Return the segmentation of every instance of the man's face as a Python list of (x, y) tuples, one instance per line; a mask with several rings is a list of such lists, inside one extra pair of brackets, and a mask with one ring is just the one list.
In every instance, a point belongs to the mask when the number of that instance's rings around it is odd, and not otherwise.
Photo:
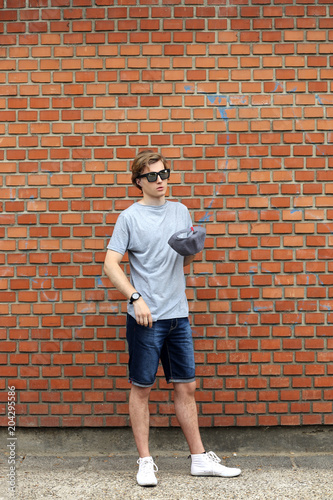
[[(164, 197), (166, 194), (168, 182), (168, 178), (163, 180), (158, 176), (156, 182), (149, 182), (147, 178), (143, 178), (137, 179), (137, 183), (141, 186), (144, 197), (152, 198), (157, 199)], [(163, 162), (160, 160), (150, 165), (144, 169), (143, 174), (150, 172), (159, 172), (165, 169)]]

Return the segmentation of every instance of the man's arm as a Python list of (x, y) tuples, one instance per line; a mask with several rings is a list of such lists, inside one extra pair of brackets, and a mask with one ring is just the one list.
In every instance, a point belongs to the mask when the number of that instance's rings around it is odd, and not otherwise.
[[(120, 292), (129, 300), (133, 293), (137, 291), (132, 285), (121, 268), (120, 265), (123, 255), (117, 252), (108, 249), (104, 264), (104, 270), (106, 274), (115, 287)], [(150, 327), (152, 326), (152, 317), (149, 308), (142, 297), (141, 297), (133, 303), (136, 320), (138, 324), (146, 325)]]
[(184, 261), (184, 262), (183, 266), (185, 267), (191, 263), (192, 263), (195, 257), (195, 255), (187, 255), (189, 256), (185, 256)]
[(104, 271), (118, 291), (119, 291), (129, 300), (132, 294), (137, 291), (133, 287), (123, 271), (120, 266), (123, 255), (117, 252), (108, 249), (106, 256), (104, 264)]

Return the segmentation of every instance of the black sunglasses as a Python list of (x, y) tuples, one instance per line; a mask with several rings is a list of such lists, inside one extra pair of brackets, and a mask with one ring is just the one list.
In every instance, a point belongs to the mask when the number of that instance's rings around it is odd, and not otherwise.
[(164, 169), (158, 172), (151, 172), (144, 174), (138, 176), (137, 178), (143, 178), (143, 177), (147, 178), (148, 182), (154, 182), (157, 180), (158, 176), (163, 180), (168, 179), (170, 176), (170, 169)]

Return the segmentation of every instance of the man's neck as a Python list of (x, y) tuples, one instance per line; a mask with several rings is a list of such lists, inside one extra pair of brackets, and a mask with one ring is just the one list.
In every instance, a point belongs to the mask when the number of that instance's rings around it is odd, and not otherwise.
[(164, 205), (166, 201), (165, 196), (164, 196), (160, 198), (154, 198), (146, 196), (142, 196), (144, 197), (137, 203), (144, 205), (151, 206), (160, 206)]

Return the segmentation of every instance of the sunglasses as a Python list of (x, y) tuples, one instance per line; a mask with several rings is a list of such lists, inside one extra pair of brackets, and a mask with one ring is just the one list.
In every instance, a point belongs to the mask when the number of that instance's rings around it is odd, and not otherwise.
[(158, 172), (151, 172), (144, 174), (138, 176), (137, 178), (145, 178), (149, 181), (147, 182), (156, 182), (158, 176), (163, 180), (168, 179), (170, 176), (170, 169), (164, 169)]

